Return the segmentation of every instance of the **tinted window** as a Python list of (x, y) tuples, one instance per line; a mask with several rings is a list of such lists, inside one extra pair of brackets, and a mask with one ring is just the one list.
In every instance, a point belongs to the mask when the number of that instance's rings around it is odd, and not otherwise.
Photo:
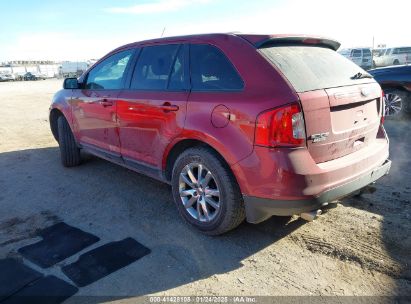
[(352, 57), (361, 57), (362, 53), (361, 55), (361, 50), (353, 50), (352, 53)]
[(411, 47), (406, 47), (404, 48), (400, 48), (399, 50), (400, 54), (406, 54), (411, 53)]
[(193, 90), (197, 90), (201, 91), (208, 90), (218, 91), (237, 90), (241, 90), (243, 87), (243, 82), (235, 69), (231, 63), (221, 51), (215, 47), (210, 45), (191, 45), (190, 50), (191, 85)]
[(366, 56), (371, 56), (371, 51), (368, 49), (363, 49), (363, 55)]
[(180, 90), (185, 89), (185, 77), (186, 79), (184, 64), (184, 48), (185, 47), (181, 46), (175, 59), (171, 73), (168, 86), (168, 89), (173, 90)]
[(359, 72), (367, 73), (352, 62), (331, 49), (318, 47), (302, 46), (279, 46), (275, 47), (270, 47), (259, 49), (267, 58), (271, 62), (280, 69), (293, 86), (297, 92), (301, 92), (314, 90), (355, 84), (363, 82), (369, 82), (371, 79), (352, 79), (351, 77)]
[(148, 90), (165, 90), (167, 86), (170, 73), (172, 66), (173, 66), (175, 57), (180, 45), (175, 44), (171, 45), (167, 45), (151, 46), (143, 48), (139, 57), (132, 80), (131, 87), (133, 89)]
[(86, 88), (89, 89), (122, 89), (122, 83), (124, 76), (126, 68), (134, 51), (132, 50), (129, 50), (117, 53), (107, 58), (93, 68), (89, 73), (87, 77)]

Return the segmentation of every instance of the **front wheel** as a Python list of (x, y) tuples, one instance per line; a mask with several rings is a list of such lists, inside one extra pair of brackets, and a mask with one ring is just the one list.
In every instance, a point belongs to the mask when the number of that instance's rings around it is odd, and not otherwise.
[(245, 218), (245, 212), (243, 199), (238, 185), (230, 169), (217, 153), (209, 149), (203, 147), (189, 148), (179, 156), (174, 165), (172, 176), (172, 190), (175, 203), (180, 214), (184, 219), (188, 223), (202, 232), (209, 235), (217, 235), (222, 234), (237, 227)]
[(78, 166), (81, 161), (80, 150), (78, 147), (73, 134), (69, 125), (65, 117), (64, 116), (60, 116), (57, 121), (58, 129), (58, 140), (60, 151), (61, 157), (61, 161), (64, 167), (69, 167)]

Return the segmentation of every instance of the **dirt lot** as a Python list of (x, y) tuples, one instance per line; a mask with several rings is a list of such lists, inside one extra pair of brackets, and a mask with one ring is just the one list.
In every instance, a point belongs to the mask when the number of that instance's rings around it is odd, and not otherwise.
[[(358, 198), (349, 198), (330, 208), (316, 221), (308, 223), (296, 217), (290, 218), (275, 217), (259, 225), (242, 224), (237, 230), (220, 237), (207, 237), (191, 229), (181, 221), (174, 206), (169, 186), (89, 155), (80, 167), (67, 169), (60, 165), (59, 152), (48, 126), (48, 109), (53, 93), (61, 87), (61, 79), (32, 82), (0, 83), (0, 205), (0, 259), (9, 256), (21, 258), (16, 249), (38, 240), (35, 236), (35, 232), (60, 220), (99, 236), (101, 240), (91, 248), (107, 242), (132, 237), (151, 249), (151, 254), (79, 291), (78, 295), (120, 296), (126, 303), (132, 297), (150, 294), (175, 295), (411, 295), (411, 125), (409, 121), (387, 121), (386, 126), (390, 139), (391, 158), (393, 162), (391, 174), (377, 183), (377, 192)], [(50, 268), (41, 271), (68, 280), (61, 272), (60, 267), (77, 260), (78, 254)], [(41, 269), (28, 261), (23, 261), (32, 268)]]

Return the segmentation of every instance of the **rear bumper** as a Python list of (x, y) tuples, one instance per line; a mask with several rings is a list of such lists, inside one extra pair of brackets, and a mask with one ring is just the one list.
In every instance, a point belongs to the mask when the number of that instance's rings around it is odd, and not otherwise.
[(274, 215), (287, 216), (310, 211), (320, 208), (324, 204), (346, 196), (374, 182), (389, 172), (391, 165), (391, 161), (387, 159), (383, 164), (370, 170), (356, 179), (328, 190), (322, 193), (318, 196), (310, 199), (294, 200), (278, 200), (248, 196), (244, 196), (245, 205), (247, 217), (247, 221), (251, 223), (258, 223), (263, 221)]

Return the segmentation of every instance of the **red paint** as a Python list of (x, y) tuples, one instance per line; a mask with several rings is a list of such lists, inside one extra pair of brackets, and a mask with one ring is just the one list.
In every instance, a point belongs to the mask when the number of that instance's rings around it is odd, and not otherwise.
[[(66, 116), (80, 145), (89, 144), (159, 170), (165, 171), (168, 156), (172, 148), (183, 140), (192, 139), (206, 143), (218, 151), (231, 167), (243, 194), (265, 198), (292, 200), (316, 196), (326, 190), (356, 178), (369, 169), (381, 164), (388, 156), (388, 142), (380, 126), (380, 114), (374, 102), (337, 111), (338, 107), (366, 100), (360, 93), (363, 87), (370, 89), (370, 100), (380, 95), (379, 86), (372, 80), (366, 85), (314, 91), (297, 94), (280, 72), (265, 60), (252, 43), (280, 36), (213, 34), (159, 39), (130, 44), (115, 50), (106, 56), (127, 48), (139, 48), (150, 45), (177, 43), (186, 44), (206, 43), (216, 46), (229, 58), (244, 82), (244, 90), (236, 92), (186, 92), (119, 90), (115, 91), (67, 90), (60, 91), (55, 97), (52, 108), (60, 109)], [(294, 103), (296, 109), (301, 108), (304, 115), (307, 139), (293, 143), (293, 147), (269, 148), (255, 145), (256, 121), (260, 113)], [(312, 134), (329, 132), (325, 140), (315, 143), (309, 138)], [(304, 41), (308, 43), (316, 43), (316, 38)], [(364, 142), (357, 144), (357, 140), (364, 137)], [(354, 126), (354, 119), (362, 120)], [(288, 138), (292, 130), (287, 126)], [(286, 142), (287, 138), (279, 134), (280, 138)], [(367, 122), (363, 117), (371, 117)], [(78, 81), (84, 81), (84, 75)]]

